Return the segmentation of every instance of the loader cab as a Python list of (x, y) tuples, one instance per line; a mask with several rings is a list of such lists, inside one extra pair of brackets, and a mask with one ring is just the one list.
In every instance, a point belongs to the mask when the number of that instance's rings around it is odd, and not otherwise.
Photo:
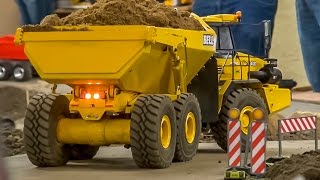
[(217, 35), (216, 50), (216, 52), (215, 57), (224, 58), (228, 57), (229, 56), (234, 56), (234, 53), (231, 51), (235, 50), (234, 42), (231, 29), (230, 26), (222, 25), (218, 25), (216, 26), (212, 26), (212, 30), (213, 28)]
[[(239, 11), (235, 14), (222, 14), (206, 16), (201, 18), (215, 31), (217, 35), (217, 39), (216, 50), (217, 50), (216, 57), (224, 57), (228, 55), (234, 55), (238, 51), (247, 54), (251, 54), (251, 55), (255, 54), (256, 57), (263, 59), (269, 57), (269, 53), (271, 46), (271, 20), (265, 20), (257, 24), (247, 24), (241, 23), (241, 12)], [(250, 48), (246, 49), (239, 49), (239, 47), (236, 47), (233, 34), (233, 31), (241, 32), (244, 31), (236, 26), (239, 25), (244, 26), (256, 30), (259, 34), (258, 39), (253, 39), (254, 46), (259, 48), (253, 52), (249, 51)], [(248, 32), (242, 32), (248, 35)]]

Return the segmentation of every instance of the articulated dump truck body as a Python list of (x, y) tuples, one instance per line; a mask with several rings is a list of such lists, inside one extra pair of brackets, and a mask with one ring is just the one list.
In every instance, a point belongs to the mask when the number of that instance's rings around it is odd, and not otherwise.
[(183, 80), (188, 84), (191, 80), (214, 53), (213, 44), (205, 44), (206, 38), (215, 36), (214, 31), (196, 31), (146, 26), (105, 26), (101, 27), (88, 27), (88, 31), (61, 31), (39, 32), (25, 32), (18, 30), (16, 41), (25, 43), (25, 51), (41, 78), (51, 83), (63, 83), (73, 86), (77, 84), (95, 84), (116, 85), (122, 90), (143, 93), (162, 93), (175, 94), (178, 83), (174, 74), (175, 68), (181, 68), (173, 61), (177, 58), (185, 63), (186, 68), (183, 73)]
[[(55, 27), (49, 31), (44, 32), (36, 31), (24, 32), (22, 28), (17, 29), (15, 40), (16, 44), (24, 44), (26, 54), (42, 79), (53, 84), (67, 84), (73, 88), (71, 94), (56, 94), (54, 90), (52, 94), (34, 96), (30, 102), (25, 121), (26, 146), (26, 150), (30, 161), (37, 166), (60, 166), (65, 164), (71, 159), (77, 159), (92, 158), (101, 146), (113, 144), (123, 144), (131, 149), (134, 160), (139, 167), (150, 168), (165, 168), (170, 166), (173, 160), (182, 162), (191, 160), (196, 153), (200, 137), (201, 127), (201, 112), (198, 100), (192, 93), (187, 93), (187, 86), (205, 64), (209, 61), (215, 52), (216, 33), (200, 19), (194, 16), (204, 26), (204, 31), (198, 31), (135, 25), (115, 26), (88, 26), (84, 29), (80, 27)], [(32, 145), (45, 143), (38, 147)], [(43, 132), (41, 139), (37, 137)], [(39, 131), (38, 126), (43, 127)]]

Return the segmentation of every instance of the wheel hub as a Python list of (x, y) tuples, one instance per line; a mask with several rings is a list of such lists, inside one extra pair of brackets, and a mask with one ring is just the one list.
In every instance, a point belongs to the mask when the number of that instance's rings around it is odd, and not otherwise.
[(186, 139), (189, 144), (193, 143), (194, 139), (195, 139), (196, 129), (196, 122), (194, 114), (191, 112), (190, 111), (187, 115), (185, 123), (185, 131)]
[(161, 128), (160, 132), (161, 142), (164, 149), (165, 147), (165, 149), (169, 147), (171, 140), (171, 127), (170, 118), (166, 115), (165, 114), (162, 118), (161, 124)]
[(3, 78), (4, 77), (6, 73), (6, 69), (2, 66), (0, 66), (0, 78)]
[(254, 109), (252, 106), (247, 106), (245, 107), (241, 110), (240, 115), (241, 129), (244, 134), (248, 135), (249, 129), (249, 125), (251, 124), (252, 120), (252, 113)]
[(24, 69), (20, 67), (16, 67), (18, 68), (15, 68), (13, 74), (16, 79), (22, 79), (24, 75)]

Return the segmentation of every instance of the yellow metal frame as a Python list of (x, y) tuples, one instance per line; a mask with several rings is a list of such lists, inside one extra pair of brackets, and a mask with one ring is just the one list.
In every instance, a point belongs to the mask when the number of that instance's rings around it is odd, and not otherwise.
[[(246, 54), (238, 52), (237, 52), (234, 57), (229, 56), (231, 57), (220, 58), (216, 58), (218, 67), (222, 70), (222, 74), (219, 74), (219, 80), (223, 81), (224, 80), (232, 80), (232, 76), (235, 80), (248, 80), (248, 72), (251, 71), (258, 71), (262, 68), (267, 64), (267, 62), (259, 58)], [(234, 63), (232, 68), (232, 62)], [(250, 58), (250, 63), (249, 61)]]
[(59, 143), (66, 144), (83, 144), (96, 145), (103, 146), (101, 145), (120, 144), (130, 144), (130, 119), (106, 119), (98, 121), (88, 121), (81, 119), (73, 119), (63, 118), (58, 121), (57, 130), (56, 129), (57, 135), (57, 139)]
[(240, 22), (240, 18), (242, 17), (236, 14), (218, 14), (216, 15), (211, 15), (203, 17), (201, 17), (205, 22), (210, 23), (236, 23)]

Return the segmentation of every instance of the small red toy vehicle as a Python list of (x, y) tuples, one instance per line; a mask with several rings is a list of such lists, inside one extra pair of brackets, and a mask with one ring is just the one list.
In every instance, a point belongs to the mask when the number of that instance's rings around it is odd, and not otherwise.
[(12, 35), (7, 35), (0, 37), (0, 81), (8, 80), (11, 76), (12, 76), (14, 80), (19, 81), (26, 81), (32, 78), (35, 72), (27, 57), (24, 53), (24, 46), (19, 46), (14, 43), (14, 36)]

